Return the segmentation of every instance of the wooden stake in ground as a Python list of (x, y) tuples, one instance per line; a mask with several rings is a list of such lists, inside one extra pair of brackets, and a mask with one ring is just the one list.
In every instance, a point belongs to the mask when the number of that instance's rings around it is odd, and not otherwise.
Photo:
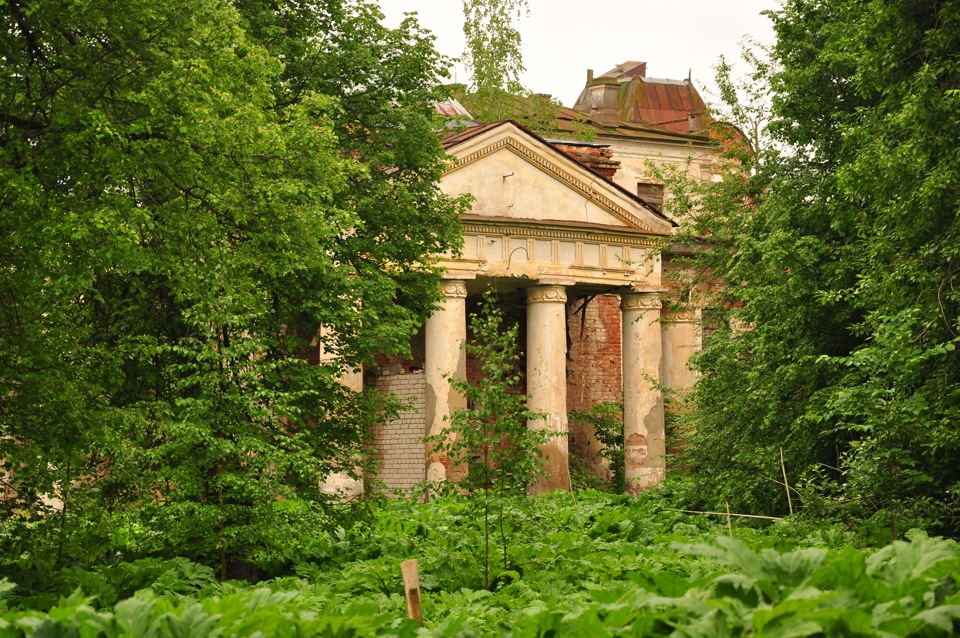
[(732, 522), (731, 514), (729, 505), (729, 501), (725, 501), (726, 507), (726, 511), (728, 527), (729, 535), (731, 538), (733, 537)]
[(790, 493), (790, 487), (788, 482), (787, 475), (785, 468), (783, 450), (780, 446), (780, 458), (786, 492), (788, 503), (789, 512), (791, 515), (793, 514), (792, 501)]
[(408, 609), (408, 617), (417, 621), (420, 627), (423, 627), (423, 621), (420, 594), (419, 574), (418, 563), (418, 559), (411, 559), (401, 563), (401, 570), (403, 581), (404, 591)]

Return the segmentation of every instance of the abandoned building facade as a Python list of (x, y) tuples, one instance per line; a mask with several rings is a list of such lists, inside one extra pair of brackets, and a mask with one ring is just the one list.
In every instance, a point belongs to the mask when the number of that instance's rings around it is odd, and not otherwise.
[[(473, 209), (462, 217), (464, 240), (462, 256), (444, 258), (443, 303), (413, 342), (410, 360), (377, 359), (377, 365), (352, 381), (395, 394), (413, 406), (399, 418), (376, 427), (373, 441), (379, 457), (379, 479), (389, 488), (405, 490), (422, 481), (447, 479), (448, 461), (425, 446), (422, 437), (442, 433), (455, 409), (467, 406), (464, 398), (452, 389), (447, 377), (478, 381), (481, 366), (466, 355), (461, 345), (469, 339), (468, 318), (484, 292), (494, 290), (507, 319), (519, 323), (525, 388), (531, 409), (547, 417), (530, 424), (557, 432), (546, 449), (548, 476), (537, 489), (570, 488), (570, 455), (586, 470), (602, 476), (609, 471), (590, 427), (570, 422), (569, 413), (603, 402), (622, 402), (627, 491), (634, 494), (661, 481), (666, 470), (664, 389), (681, 392), (695, 381), (686, 363), (700, 345), (699, 310), (679, 299), (670, 285), (671, 259), (661, 248), (678, 226), (668, 215), (670, 195), (649, 167), (670, 165), (698, 179), (710, 179), (715, 151), (709, 137), (704, 103), (689, 79), (682, 81), (647, 78), (645, 63), (627, 62), (595, 78), (589, 71), (586, 85), (574, 108), (562, 111), (556, 139), (546, 139), (511, 121), (473, 126), (443, 141), (452, 161), (439, 186), (448, 195), (472, 194)], [(578, 120), (593, 129), (590, 143), (562, 139)]]

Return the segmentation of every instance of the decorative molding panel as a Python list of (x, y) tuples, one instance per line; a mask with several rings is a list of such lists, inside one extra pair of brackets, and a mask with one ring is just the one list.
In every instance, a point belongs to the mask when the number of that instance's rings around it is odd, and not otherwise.
[(442, 280), (441, 285), (442, 294), (446, 297), (457, 298), (467, 298), (467, 291), (465, 283), (463, 280)]
[(486, 235), (496, 235), (550, 239), (600, 242), (615, 244), (645, 247), (660, 247), (663, 241), (660, 237), (642, 237), (626, 234), (620, 234), (598, 231), (576, 230), (559, 227), (555, 228), (541, 228), (516, 224), (499, 224), (492, 222), (480, 222), (463, 220), (462, 225), (465, 234)]

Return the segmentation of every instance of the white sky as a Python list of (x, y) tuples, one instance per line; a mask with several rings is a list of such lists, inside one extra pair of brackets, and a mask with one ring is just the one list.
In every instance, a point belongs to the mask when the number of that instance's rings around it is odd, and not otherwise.
[[(661, 78), (684, 79), (692, 68), (693, 81), (700, 88), (713, 86), (713, 67), (722, 53), (730, 63), (739, 61), (740, 43), (746, 34), (765, 44), (773, 44), (774, 37), (770, 22), (760, 11), (778, 9), (780, 0), (532, 0), (528, 0), (530, 15), (515, 23), (522, 35), (523, 61), (527, 71), (521, 78), (527, 88), (535, 92), (552, 94), (571, 107), (585, 84), (587, 69), (593, 68), (598, 75), (627, 60), (647, 61), (647, 76)], [(397, 26), (405, 12), (417, 12), (421, 24), (436, 35), (436, 48), (445, 55), (459, 58), (464, 48), (462, 2), (458, 0), (378, 0), (389, 26)], [(468, 80), (461, 64), (454, 68), (458, 82)], [(704, 92), (704, 98), (710, 103), (710, 96)]]

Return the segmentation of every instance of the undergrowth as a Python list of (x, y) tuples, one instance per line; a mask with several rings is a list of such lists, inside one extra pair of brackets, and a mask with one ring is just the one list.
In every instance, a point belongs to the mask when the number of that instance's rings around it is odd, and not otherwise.
[[(484, 588), (482, 537), (467, 497), (440, 498), (424, 505), (397, 500), (376, 505), (366, 517), (346, 526), (318, 529), (315, 557), (296, 566), (295, 575), (253, 584), (217, 581), (213, 570), (184, 560), (162, 561), (154, 559), (57, 572), (46, 582), (30, 581), (21, 569), (19, 578), (0, 581), (0, 636), (361, 636), (841, 636), (946, 636), (960, 628), (960, 599), (955, 588), (960, 575), (960, 552), (955, 542), (915, 533), (880, 549), (855, 548), (857, 537), (837, 527), (808, 534), (789, 522), (756, 527), (735, 520), (730, 538), (726, 521), (672, 511), (667, 500), (654, 493), (638, 499), (586, 491), (577, 494), (557, 493), (536, 500), (521, 498), (509, 501), (512, 538), (509, 563), (490, 574), (490, 588)], [(407, 558), (419, 558), (425, 628), (421, 630), (407, 618), (398, 563)]]

